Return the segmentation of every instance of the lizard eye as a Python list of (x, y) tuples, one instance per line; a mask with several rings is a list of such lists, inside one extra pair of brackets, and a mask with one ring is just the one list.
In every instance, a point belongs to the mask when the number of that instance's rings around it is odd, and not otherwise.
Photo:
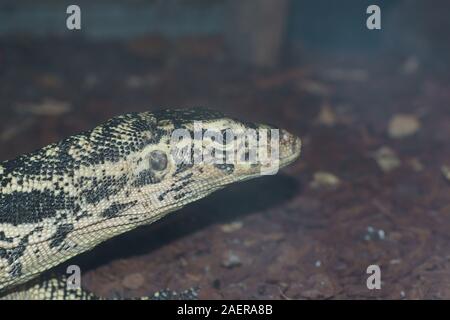
[(161, 171), (165, 169), (166, 169), (168, 161), (167, 156), (163, 151), (155, 150), (150, 153), (150, 167), (155, 170), (157, 171)]

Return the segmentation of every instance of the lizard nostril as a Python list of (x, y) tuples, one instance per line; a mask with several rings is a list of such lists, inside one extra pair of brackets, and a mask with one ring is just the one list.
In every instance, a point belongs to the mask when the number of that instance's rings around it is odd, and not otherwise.
[(295, 138), (294, 143), (292, 145), (292, 151), (293, 153), (298, 152), (301, 148), (301, 140), (299, 138)]

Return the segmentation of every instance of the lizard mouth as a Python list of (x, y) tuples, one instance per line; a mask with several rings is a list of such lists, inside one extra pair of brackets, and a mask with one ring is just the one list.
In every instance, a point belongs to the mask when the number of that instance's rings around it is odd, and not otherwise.
[[(278, 153), (278, 157), (267, 162), (262, 162), (262, 166), (260, 167), (260, 171), (261, 175), (272, 175), (277, 173), (279, 169), (289, 165), (295, 161), (299, 158), (301, 152), (301, 148), (302, 144), (300, 138), (290, 133), (285, 130), (280, 130), (279, 135)], [(273, 154), (271, 150), (271, 157)]]
[(280, 162), (280, 167), (286, 166), (294, 162), (300, 156), (302, 144), (300, 138), (284, 130), (280, 130), (280, 152), (279, 156)]

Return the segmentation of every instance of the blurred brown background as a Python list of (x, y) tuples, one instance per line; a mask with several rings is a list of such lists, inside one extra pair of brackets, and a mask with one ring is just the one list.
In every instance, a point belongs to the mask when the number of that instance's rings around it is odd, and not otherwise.
[[(267, 0), (223, 1), (80, 1), (82, 31), (69, 31), (66, 27), (66, 7), (74, 2), (45, 0), (41, 1), (0, 1), (0, 160), (6, 160), (94, 126), (116, 114), (170, 107), (208, 106), (244, 120), (273, 123), (297, 133), (304, 141), (302, 159), (276, 176), (263, 178), (229, 188), (190, 206), (156, 224), (109, 241), (95, 250), (70, 262), (82, 266), (86, 287), (107, 297), (145, 295), (167, 287), (178, 290), (199, 286), (200, 298), (309, 299), (387, 298), (394, 299), (450, 298), (450, 80), (449, 71), (450, 6), (448, 1), (360, 1)], [(371, 31), (366, 28), (366, 7), (371, 4), (380, 5), (383, 29)], [(366, 267), (378, 263), (382, 272), (382, 290), (367, 290)]]

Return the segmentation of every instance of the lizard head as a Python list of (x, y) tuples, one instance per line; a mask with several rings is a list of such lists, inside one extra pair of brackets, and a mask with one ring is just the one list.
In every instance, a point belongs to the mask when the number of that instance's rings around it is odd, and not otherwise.
[(287, 131), (268, 125), (244, 122), (225, 116), (219, 112), (203, 109), (181, 109), (179, 110), (164, 110), (151, 114), (153, 125), (148, 141), (138, 154), (139, 160), (134, 168), (134, 186), (139, 189), (139, 193), (152, 204), (152, 212), (161, 213), (174, 210), (207, 195), (232, 183), (242, 181), (261, 176), (274, 174), (281, 168), (295, 161), (300, 155), (301, 143), (300, 139)]

